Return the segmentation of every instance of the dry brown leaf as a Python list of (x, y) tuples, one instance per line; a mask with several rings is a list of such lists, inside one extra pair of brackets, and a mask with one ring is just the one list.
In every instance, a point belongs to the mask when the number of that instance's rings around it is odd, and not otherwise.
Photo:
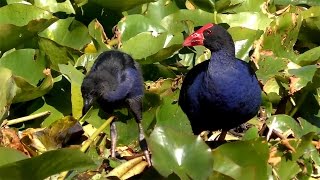
[(294, 76), (293, 76), (289, 78), (290, 80), (289, 89), (289, 93), (292, 94), (293, 94), (299, 90), (300, 89), (296, 89), (295, 86), (295, 84), (301, 79)]
[(29, 157), (31, 157), (30, 153), (27, 150), (23, 145), (21, 142), (19, 137), (17, 133), (14, 129), (8, 128), (1, 128), (0, 131), (0, 144), (6, 147), (12, 148), (22, 152), (28, 156)]
[(273, 166), (275, 166), (281, 161), (281, 157), (277, 156), (276, 157), (277, 149), (276, 147), (272, 147), (270, 151), (268, 162), (270, 164)]

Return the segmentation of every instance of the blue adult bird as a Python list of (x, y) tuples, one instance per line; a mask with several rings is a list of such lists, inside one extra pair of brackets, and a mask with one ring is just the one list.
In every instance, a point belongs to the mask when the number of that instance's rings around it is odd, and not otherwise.
[(253, 70), (248, 63), (235, 57), (235, 46), (231, 35), (221, 26), (209, 23), (193, 33), (185, 39), (183, 46), (192, 46), (203, 45), (211, 51), (211, 58), (193, 67), (187, 74), (182, 85), (179, 98), (179, 104), (187, 116), (190, 121), (194, 134), (198, 134), (205, 130), (215, 131), (216, 130), (223, 130), (218, 140), (223, 140), (228, 130), (236, 127), (246, 122), (255, 116), (258, 112), (261, 102), (261, 89), (255, 74)]
[[(83, 115), (88, 111), (95, 101), (98, 103), (102, 110), (110, 114), (116, 109), (123, 108), (128, 108), (133, 115), (138, 124), (139, 132), (139, 140), (140, 146), (143, 151), (149, 166), (151, 163), (143, 128), (141, 124), (142, 118), (142, 98), (144, 94), (143, 77), (139, 65), (130, 55), (120, 51), (114, 50), (106, 51), (99, 55), (88, 74), (85, 77), (81, 86), (81, 90), (84, 101)], [(116, 127), (114, 121), (113, 121), (110, 128), (111, 140), (111, 156), (115, 158), (115, 149), (117, 138)]]

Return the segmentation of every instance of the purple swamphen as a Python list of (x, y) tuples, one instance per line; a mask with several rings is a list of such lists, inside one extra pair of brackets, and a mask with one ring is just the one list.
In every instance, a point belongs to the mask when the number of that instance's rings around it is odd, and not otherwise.
[[(138, 124), (139, 132), (139, 140), (140, 146), (143, 151), (147, 161), (150, 167), (151, 163), (143, 128), (141, 124), (142, 118), (142, 98), (144, 94), (143, 78), (141, 72), (141, 70), (137, 62), (135, 62), (131, 56), (123, 52), (115, 50), (110, 50), (99, 55), (88, 74), (85, 77), (81, 86), (81, 90), (84, 101), (83, 115), (88, 111), (95, 101), (99, 104), (103, 111), (110, 114), (116, 109), (125, 107), (129, 109)], [(111, 156), (115, 158), (116, 135), (116, 127), (114, 121), (110, 124), (111, 144)]]
[(198, 134), (205, 130), (213, 131), (222, 129), (222, 133), (218, 140), (223, 140), (227, 131), (240, 125), (246, 122), (255, 116), (258, 112), (261, 102), (261, 89), (255, 74), (253, 70), (248, 63), (235, 57), (235, 46), (231, 35), (221, 26), (210, 23), (200, 28), (185, 39), (183, 46), (192, 46), (203, 45), (211, 51), (211, 58), (193, 67), (187, 74), (183, 82), (179, 98), (179, 104), (187, 116), (190, 121), (194, 134)]

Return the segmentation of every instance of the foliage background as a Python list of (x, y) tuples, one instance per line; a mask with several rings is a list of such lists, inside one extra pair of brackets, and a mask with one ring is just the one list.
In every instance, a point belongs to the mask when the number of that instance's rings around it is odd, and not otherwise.
[[(81, 118), (82, 100), (80, 88), (85, 73), (89, 71), (92, 64), (99, 53), (111, 49), (119, 49), (130, 54), (141, 64), (146, 88), (144, 100), (143, 125), (146, 129), (147, 139), (152, 154), (153, 168), (147, 168), (137, 177), (146, 179), (149, 177), (191, 179), (258, 179), (307, 179), (319, 177), (320, 87), (319, 79), (320, 39), (320, 3), (316, 0), (200, 0), (129, 0), (58, 1), (54, 0), (42, 1), (1, 0), (0, 7), (0, 120), (8, 120), (49, 111), (51, 114), (32, 121), (9, 126), (34, 137), (40, 133), (26, 131), (31, 128), (36, 131), (43, 128), (56, 135), (39, 138), (41, 147), (37, 146), (29, 158), (5, 147), (0, 148), (1, 157), (8, 157), (0, 161), (0, 179), (13, 174), (22, 174), (17, 179), (30, 176), (41, 179), (65, 170), (78, 169), (71, 176), (76, 177), (97, 169), (92, 175), (105, 176), (109, 170), (122, 163), (109, 159), (104, 173), (101, 167), (103, 160), (109, 158), (95, 151), (100, 145), (95, 143), (86, 154), (74, 152), (60, 152), (67, 150), (55, 137), (69, 131), (68, 121), (73, 122), (86, 120), (96, 128), (100, 127), (109, 115), (105, 114), (96, 106), (91, 109), (86, 116)], [(179, 89), (185, 73), (196, 64), (210, 58), (210, 52), (203, 47), (183, 48), (182, 43), (185, 37), (198, 27), (210, 22), (221, 24), (231, 33), (236, 45), (236, 56), (253, 64), (257, 68), (256, 73), (263, 86), (263, 119), (256, 117), (249, 121), (250, 127), (241, 138), (231, 137), (234, 141), (212, 148), (212, 152), (208, 151), (208, 145), (192, 134), (189, 122), (176, 102), (179, 94)], [(137, 140), (138, 130), (135, 122), (126, 110), (119, 110), (115, 114), (119, 119), (117, 123), (119, 140), (117, 144), (138, 151)], [(68, 161), (73, 163), (47, 163), (48, 170), (40, 169), (39, 175), (27, 168), (31, 163), (39, 169), (44, 162), (57, 162), (68, 153), (73, 154)], [(2, 139), (2, 146), (6, 146), (4, 139), (3, 126), (1, 135)], [(212, 114), (212, 119), (217, 120), (223, 119)], [(271, 130), (277, 131), (281, 138), (274, 135)], [(21, 138), (24, 147), (29, 145)], [(110, 134), (107, 128), (104, 133)], [(49, 156), (45, 153), (54, 153)]]

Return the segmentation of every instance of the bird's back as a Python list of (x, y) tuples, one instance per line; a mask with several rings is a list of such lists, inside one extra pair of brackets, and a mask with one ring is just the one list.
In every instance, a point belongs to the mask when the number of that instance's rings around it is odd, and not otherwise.
[(97, 59), (93, 65), (90, 71), (85, 78), (82, 85), (85, 93), (87, 88), (89, 92), (91, 88), (94, 89), (97, 101), (102, 107), (105, 111), (110, 112), (114, 109), (125, 105), (125, 101), (128, 99), (143, 95), (143, 81), (139, 65), (127, 54), (123, 52), (114, 50), (110, 50), (103, 53), (99, 55)]

